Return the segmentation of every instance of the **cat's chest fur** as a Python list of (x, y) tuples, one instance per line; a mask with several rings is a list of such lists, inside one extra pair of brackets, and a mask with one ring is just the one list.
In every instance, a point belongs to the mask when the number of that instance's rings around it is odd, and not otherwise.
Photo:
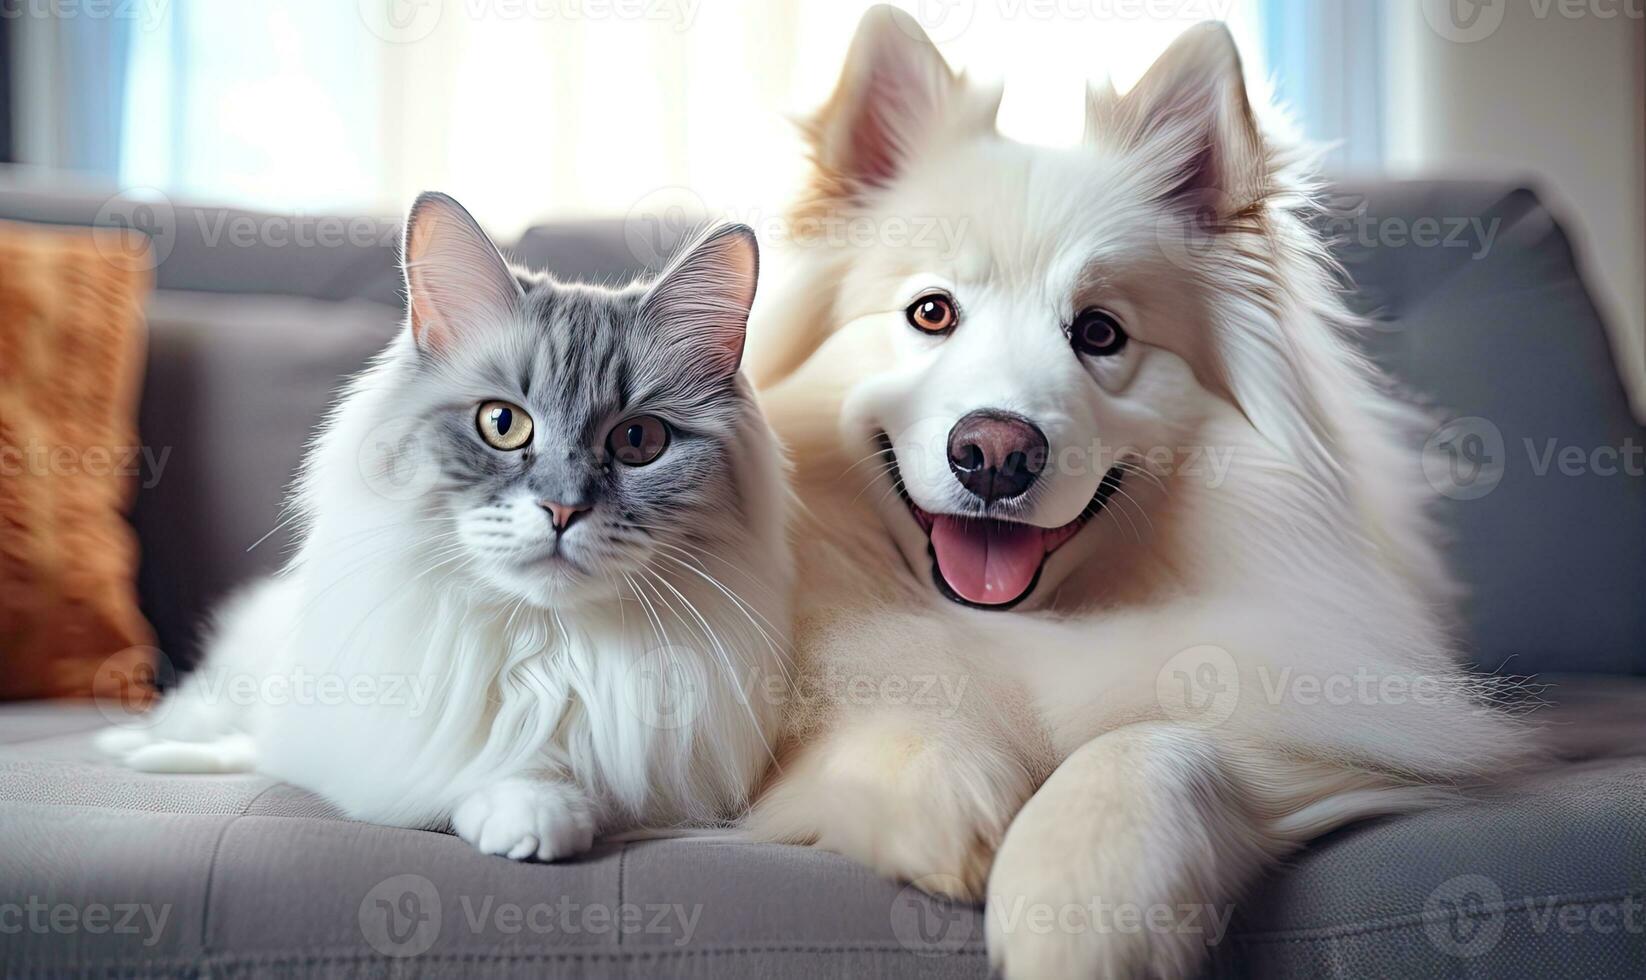
[[(578, 784), (627, 823), (660, 824), (725, 818), (743, 804), (747, 788), (769, 759), (762, 732), (779, 705), (771, 702), (770, 642), (748, 611), (715, 592), (688, 581), (659, 579), (640, 590), (629, 590), (596, 608), (533, 614), (531, 622), (506, 625), (498, 647), (508, 652), (496, 672), (487, 737), (522, 744), (542, 740), (542, 755), (572, 772)], [(523, 727), (532, 733), (522, 741), (518, 734)]]
[[(299, 630), (289, 651), (300, 669), (316, 674), (346, 663), (349, 675), (398, 678), (403, 697), (355, 703), (287, 706), (268, 715), (264, 763), (270, 773), (319, 790), (357, 817), (401, 824), (437, 823), (460, 799), (504, 774), (534, 771), (566, 774), (596, 803), (604, 827), (715, 822), (736, 814), (771, 757), (767, 735), (783, 705), (773, 681), (781, 681), (781, 639), (765, 624), (787, 614), (779, 602), (762, 603), (759, 594), (733, 599), (705, 578), (660, 575), (599, 603), (572, 609), (551, 609), (496, 602), (425, 579), (393, 589), (377, 628), (359, 636), (339, 661), (336, 635)], [(357, 606), (381, 594), (380, 585), (358, 580), (317, 593), (292, 580), (292, 605), (318, 601), (309, 618), (324, 622), (328, 606)]]

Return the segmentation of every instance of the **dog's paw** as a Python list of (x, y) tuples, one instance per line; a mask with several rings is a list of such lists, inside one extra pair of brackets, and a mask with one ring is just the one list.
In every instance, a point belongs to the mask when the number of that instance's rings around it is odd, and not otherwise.
[(1013, 813), (1033, 788), (1023, 767), (983, 742), (959, 744), (921, 720), (891, 717), (839, 730), (787, 765), (780, 781), (758, 804), (749, 825), (755, 835), (769, 839), (809, 842), (852, 858), (889, 877), (907, 881), (941, 898), (974, 903), (981, 900), (996, 848)]
[[(1126, 883), (1135, 860), (1130, 854), (1108, 853), (1067, 828), (1088, 815), (1070, 812), (1057, 821), (1041, 819), (1048, 815), (1030, 813), (1024, 825), (1014, 825), (1001, 848), (990, 880), (985, 914), (987, 947), (993, 969), (1006, 980), (1072, 977), (1121, 978), (1140, 976), (1170, 978), (1191, 976), (1199, 960), (1193, 952), (1181, 948), (1184, 937), (1172, 935), (1171, 922), (1157, 922), (1155, 915), (1178, 916), (1178, 907), (1163, 899), (1159, 883)], [(1072, 845), (1085, 851), (1063, 851)]]
[(1000, 847), (988, 886), (986, 933), (991, 964), (1007, 980), (1073, 976), (1111, 978), (1142, 976), (1171, 980), (1199, 975), (1209, 954), (1225, 937), (1234, 909), (1230, 898), (1261, 857), (1253, 845), (1261, 833), (1223, 783), (1213, 754), (1199, 734), (1165, 725), (1139, 725), (1105, 734), (1074, 752), (1017, 814)]
[(515, 860), (535, 859), (550, 861), (582, 853), (592, 847), (595, 830), (594, 815), (586, 799), (573, 787), (563, 783), (525, 778), (504, 780), (468, 796), (453, 812), (452, 825), (455, 833), (485, 854), (500, 855)]
[[(974, 904), (981, 903), (999, 838), (992, 814), (980, 813), (969, 800), (949, 799), (934, 803), (926, 818), (888, 821), (877, 828), (867, 828), (866, 855), (858, 855), (883, 875), (910, 883), (939, 898)], [(892, 809), (908, 812), (902, 805), (909, 800), (892, 801)]]
[(1154, 883), (1133, 888), (1103, 883), (1102, 872), (1089, 879), (1068, 866), (1081, 858), (1055, 853), (1055, 844), (1049, 841), (1036, 858), (1026, 859), (1018, 838), (1010, 836), (1002, 847), (988, 887), (985, 923), (988, 954), (995, 973), (1007, 980), (1072, 977), (1123, 978), (1143, 976), (1168, 980), (1198, 975), (1210, 950), (1224, 935), (1232, 908), (1182, 898)]

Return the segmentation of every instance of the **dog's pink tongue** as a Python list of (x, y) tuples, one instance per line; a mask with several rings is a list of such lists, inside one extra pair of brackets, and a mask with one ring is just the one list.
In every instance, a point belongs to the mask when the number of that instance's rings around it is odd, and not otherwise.
[(954, 592), (969, 602), (986, 605), (1006, 603), (1019, 598), (1029, 588), (1045, 555), (1043, 529), (1025, 524), (986, 520), (972, 520), (950, 516), (935, 516), (931, 538), (940, 573)]

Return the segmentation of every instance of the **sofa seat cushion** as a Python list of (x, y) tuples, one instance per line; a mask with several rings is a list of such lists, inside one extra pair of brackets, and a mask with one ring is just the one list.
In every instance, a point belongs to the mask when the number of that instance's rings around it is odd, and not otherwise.
[[(347, 820), (310, 794), (259, 776), (182, 776), (133, 773), (108, 765), (89, 745), (103, 718), (90, 707), (22, 705), (0, 708), (0, 910), (16, 908), (22, 929), (0, 941), (0, 974), (105, 971), (121, 974), (350, 975), (366, 970), (407, 976), (942, 977), (987, 975), (982, 911), (937, 902), (833, 854), (712, 835), (605, 843), (579, 860), (523, 865), (483, 855), (447, 834), (378, 827)], [(1240, 905), (1210, 969), (1224, 975), (1639, 977), (1646, 949), (1646, 758), (1597, 752), (1646, 725), (1646, 682), (1608, 678), (1558, 684), (1545, 697), (1562, 764), (1517, 777), (1468, 804), (1343, 830), (1317, 843), (1262, 883)]]

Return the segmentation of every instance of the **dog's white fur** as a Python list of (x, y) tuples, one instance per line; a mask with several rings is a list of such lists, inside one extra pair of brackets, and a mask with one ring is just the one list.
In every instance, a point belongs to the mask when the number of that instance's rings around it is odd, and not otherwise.
[[(935, 892), (988, 901), (989, 952), (1008, 977), (1189, 975), (1205, 957), (1206, 936), (1188, 929), (1082, 930), (1055, 916), (1099, 902), (1149, 908), (1226, 907), (1264, 867), (1314, 836), (1350, 820), (1442, 802), (1452, 786), (1518, 756), (1518, 727), (1490, 704), (1490, 688), (1454, 667), (1446, 616), (1454, 591), (1436, 554), (1409, 427), (1415, 421), (1353, 347), (1333, 263), (1305, 222), (1312, 188), (1301, 166), (1262, 134), (1247, 103), (1236, 49), (1220, 24), (1190, 30), (1127, 95), (1092, 93), (1086, 145), (1066, 150), (1012, 144), (993, 130), (998, 96), (957, 78), (908, 16), (879, 7), (865, 16), (834, 97), (811, 123), (815, 177), (794, 221), (856, 220), (886, 231), (940, 216), (964, 231), (957, 253), (886, 234), (874, 246), (790, 248), (756, 308), (749, 361), (772, 422), (789, 444), (806, 508), (796, 635), (800, 682), (781, 761), (750, 822), (757, 834), (835, 849)], [(1051, 559), (1019, 612), (969, 610), (941, 598), (931, 580), (926, 537), (894, 490), (872, 435), (884, 430), (912, 501), (937, 514), (961, 508), (942, 438), (962, 413), (1002, 407), (1035, 419), (1049, 435), (1052, 453), (1133, 446), (1100, 464), (1054, 464), (1013, 517), (1048, 528), (1069, 522), (1093, 496), (1111, 460), (1126, 471), (1120, 494)], [(1076, 311), (1094, 304), (1118, 313), (1132, 339), (1121, 355), (1099, 361), (1076, 356), (1064, 331)], [(909, 328), (902, 311), (929, 286), (950, 290), (964, 312), (952, 336), (934, 340)], [(1156, 454), (1209, 446), (1228, 466), (1220, 476)], [(1049, 909), (1055, 928), (1035, 928), (1024, 907)], [(1315, 683), (1335, 685), (1338, 697), (1311, 696)]]

